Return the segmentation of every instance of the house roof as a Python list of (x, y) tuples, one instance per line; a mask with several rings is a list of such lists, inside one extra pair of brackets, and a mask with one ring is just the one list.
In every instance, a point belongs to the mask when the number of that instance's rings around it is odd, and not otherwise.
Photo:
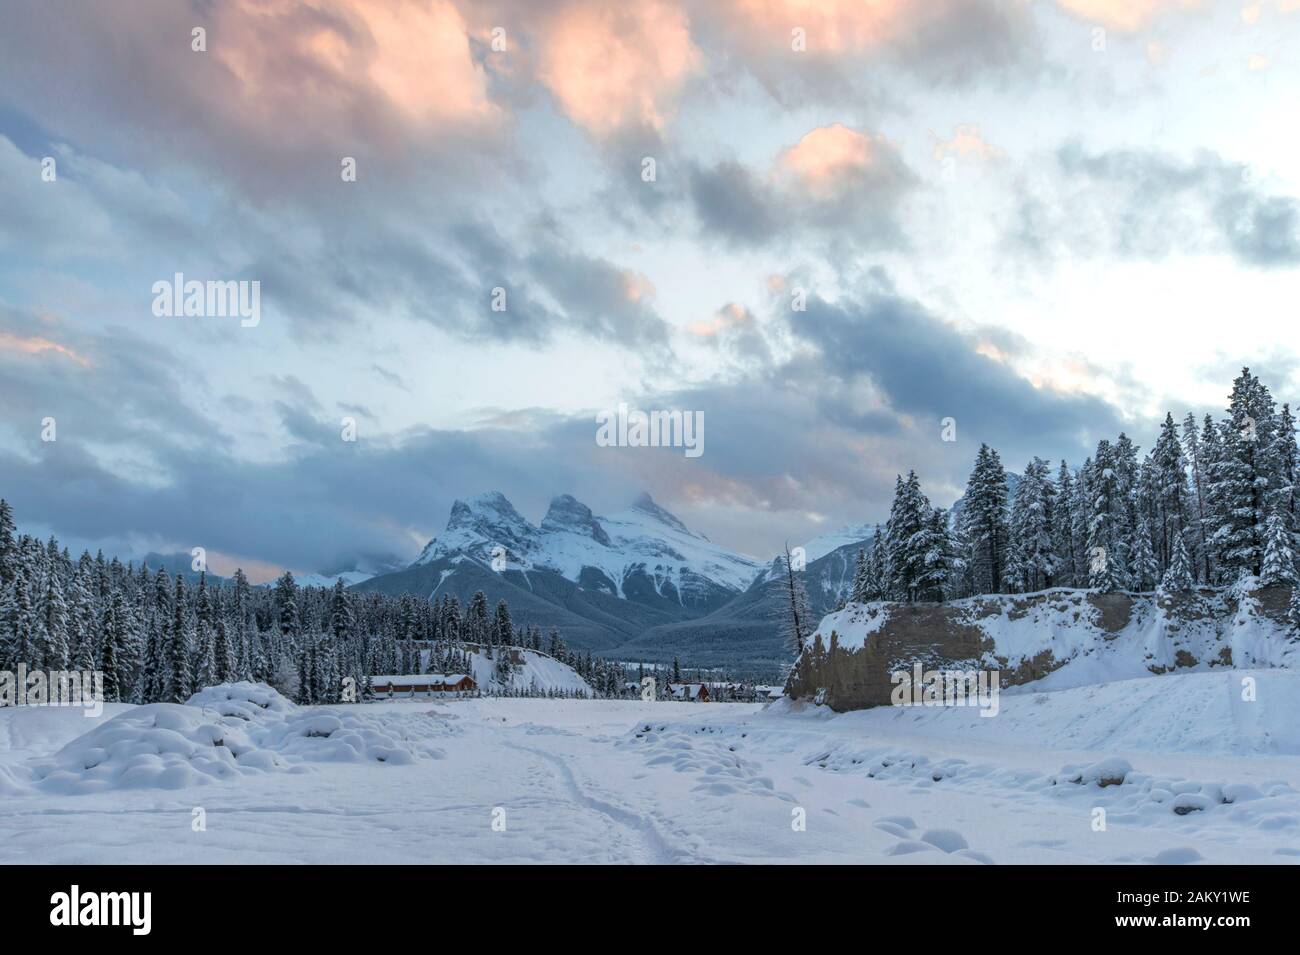
[(457, 683), (467, 678), (473, 679), (465, 674), (440, 674), (431, 673), (427, 674), (389, 675), (377, 675), (371, 677), (372, 683), (379, 683), (400, 686), (420, 685), (442, 683)]

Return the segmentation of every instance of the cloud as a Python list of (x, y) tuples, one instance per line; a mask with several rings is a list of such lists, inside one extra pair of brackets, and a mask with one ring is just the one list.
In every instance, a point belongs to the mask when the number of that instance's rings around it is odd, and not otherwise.
[(1122, 32), (1135, 32), (1145, 28), (1161, 17), (1171, 12), (1192, 10), (1202, 6), (1202, 0), (1056, 0), (1057, 4), (1066, 11), (1082, 18)]
[[(646, 488), (704, 531), (766, 558), (782, 540), (817, 533), (823, 519), (840, 524), (878, 518), (886, 513), (896, 471), (916, 467), (937, 503), (958, 495), (980, 441), (990, 441), (1013, 463), (1037, 453), (1080, 460), (1094, 439), (1122, 427), (1114, 408), (1095, 398), (1031, 385), (1008, 363), (980, 354), (988, 341), (1015, 355), (1028, 345), (985, 330), (959, 331), (919, 303), (898, 296), (882, 274), (856, 296), (837, 302), (811, 298), (804, 314), (777, 308), (765, 321), (733, 302), (693, 329), (696, 337), (744, 357), (729, 379), (626, 395), (636, 407), (698, 410), (705, 416), (706, 454), (691, 460), (672, 449), (602, 448), (595, 444), (594, 416), (531, 408), (482, 413), (458, 431), (420, 427), (394, 434), (365, 427), (356, 443), (340, 440), (338, 416), (291, 372), (271, 377), (259, 407), (272, 413), (283, 436), (273, 457), (240, 455), (218, 422), (208, 384), (179, 376), (174, 356), (118, 331), (100, 337), (84, 332), (66, 337), (68, 346), (92, 359), (85, 368), (50, 350), (18, 358), (0, 349), (0, 399), (27, 428), (24, 451), (0, 449), (1, 492), (15, 503), (21, 520), (47, 525), (76, 540), (142, 538), (179, 547), (194, 546), (305, 570), (344, 566), (359, 554), (411, 556), (442, 525), (453, 498), (498, 487), (528, 513), (540, 513), (551, 495), (569, 491), (599, 509), (617, 505)], [(786, 322), (798, 348), (775, 359), (761, 325)], [(46, 322), (12, 311), (4, 313), (6, 333), (26, 337)], [(37, 438), (40, 413), (59, 414), (60, 441), (43, 446)], [(957, 418), (959, 442), (940, 441), (940, 418)]]
[(963, 124), (956, 127), (951, 139), (936, 141), (933, 151), (934, 159), (941, 161), (948, 159), (972, 159), (985, 162), (1003, 159), (1005, 155), (1002, 150), (986, 141), (981, 135), (978, 125), (972, 124)]
[(1300, 203), (1292, 196), (1268, 192), (1249, 165), (1229, 161), (1206, 149), (1187, 160), (1159, 150), (1111, 150), (1090, 152), (1075, 140), (1060, 147), (1046, 182), (1022, 184), (1010, 243), (1030, 256), (1112, 254), (1132, 258), (1160, 259), (1172, 254), (1226, 253), (1243, 265), (1258, 268), (1288, 268), (1300, 264)]
[(574, 122), (601, 139), (629, 126), (662, 131), (673, 108), (675, 99), (689, 76), (699, 68), (701, 55), (693, 43), (687, 13), (680, 5), (662, 0), (644, 0), (631, 4), (608, 0), (563, 3), (545, 22), (540, 31), (541, 49), (538, 76)]
[(776, 157), (770, 167), (762, 176), (737, 162), (727, 159), (710, 167), (696, 167), (691, 173), (690, 198), (702, 228), (738, 245), (762, 245), (774, 239), (793, 241), (803, 229), (834, 231), (866, 247), (901, 246), (906, 241), (897, 217), (899, 203), (918, 181), (893, 144), (880, 135), (872, 135), (838, 124), (814, 128)]
[[(35, 117), (58, 139), (79, 144), (93, 139), (107, 156), (152, 164), (179, 160), (218, 172), (261, 194), (282, 196), (338, 182), (340, 157), (382, 157), (387, 166), (418, 162), (466, 166), (466, 148), (493, 143), (507, 118), (491, 100), (485, 67), (474, 55), (467, 25), (452, 0), (317, 0), (309, 5), (288, 0), (232, 0), (220, 3), (185, 4), (146, 0), (110, 8), (52, 0), (8, 17), (0, 42), (0, 100)], [(191, 30), (206, 29), (206, 51), (192, 50)], [(34, 59), (61, 64), (57, 72), (29, 69)], [(481, 165), (485, 151), (469, 148)]]
[[(885, 109), (894, 105), (881, 80), (918, 79), (941, 86), (968, 86), (1027, 67), (1036, 70), (1039, 57), (1035, 30), (1027, 5), (986, 0), (933, 0), (924, 4), (899, 0), (728, 0), (693, 3), (698, 41), (720, 67), (751, 74), (775, 100), (785, 106), (848, 101)], [(796, 49), (795, 29), (802, 31), (803, 49)]]

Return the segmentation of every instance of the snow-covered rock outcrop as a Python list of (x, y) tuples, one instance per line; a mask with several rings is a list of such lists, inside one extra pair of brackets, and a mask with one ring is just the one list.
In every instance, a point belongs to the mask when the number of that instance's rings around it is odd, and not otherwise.
[(1178, 671), (1193, 672), (1227, 667), (1246, 668), (1294, 667), (1300, 664), (1300, 637), (1286, 620), (1287, 589), (1250, 590), (1244, 587), (1173, 595), (1108, 593), (1062, 588), (1024, 595), (990, 595), (940, 604), (909, 605), (887, 602), (852, 604), (823, 618), (811, 643), (792, 671), (787, 692), (797, 698), (821, 698), (838, 711), (888, 703), (894, 685), (890, 675), (919, 663), (926, 669), (979, 669), (1000, 671), (1003, 686), (1035, 681), (1041, 689), (1061, 689)]

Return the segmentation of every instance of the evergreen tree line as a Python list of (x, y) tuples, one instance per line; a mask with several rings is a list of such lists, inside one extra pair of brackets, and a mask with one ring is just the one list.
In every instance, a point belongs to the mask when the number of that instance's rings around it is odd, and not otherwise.
[[(45, 544), (28, 535), (18, 536), (10, 504), (0, 499), (0, 670), (16, 671), (20, 662), (30, 671), (103, 671), (106, 701), (182, 703), (202, 687), (240, 680), (264, 681), (299, 703), (338, 703), (346, 700), (346, 685), (362, 700), (373, 693), (372, 674), (471, 673), (471, 646), (494, 661), (494, 672), (508, 687), (516, 666), (506, 648), (523, 648), (546, 652), (577, 670), (599, 695), (619, 696), (626, 674), (618, 664), (571, 651), (553, 627), (545, 641), (538, 626), (515, 626), (505, 600), (490, 612), (483, 592), (477, 592), (462, 610), (454, 595), (431, 602), (413, 596), (350, 592), (338, 581), (333, 588), (300, 587), (288, 571), (270, 587), (253, 587), (240, 569), (226, 582), (201, 575), (195, 580), (85, 552), (76, 560), (52, 536)], [(531, 687), (509, 689), (510, 695), (549, 695)]]
[(1263, 586), (1295, 584), (1300, 513), (1297, 486), (1300, 464), (1295, 417), (1287, 403), (1279, 408), (1266, 387), (1245, 368), (1234, 382), (1225, 416), (1218, 420), (1207, 414), (1200, 423), (1189, 413), (1179, 426), (1168, 413), (1153, 447), (1145, 456), (1126, 434), (1098, 443), (1095, 454), (1073, 469), (1063, 460), (1055, 471), (1039, 456), (1029, 461), (1012, 494), (997, 450), (981, 445), (957, 520), (928, 501), (914, 472), (898, 478), (888, 522), (876, 531), (870, 554), (860, 549), (849, 600), (939, 601), (980, 594), (1027, 593), (1058, 586), (1107, 590), (1185, 592), (1197, 586), (1225, 586), (1251, 575)]

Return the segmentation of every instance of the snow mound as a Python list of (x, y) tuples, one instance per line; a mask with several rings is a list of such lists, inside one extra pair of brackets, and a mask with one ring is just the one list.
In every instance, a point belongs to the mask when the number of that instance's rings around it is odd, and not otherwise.
[(74, 739), (49, 758), (33, 760), (28, 765), (34, 787), (49, 793), (79, 794), (128, 789), (179, 789), (263, 773), (305, 771), (307, 763), (369, 762), (408, 764), (423, 756), (436, 758), (441, 754), (427, 744), (442, 728), (435, 720), (399, 720), (387, 715), (354, 712), (351, 707), (335, 710), (300, 708), (266, 685), (243, 682), (208, 688), (193, 696), (186, 705), (159, 703), (134, 707)]
[(297, 708), (294, 704), (268, 685), (244, 681), (204, 688), (189, 698), (187, 705), (205, 709), (212, 708), (218, 715), (251, 721), (259, 718), (264, 714), (289, 714)]

